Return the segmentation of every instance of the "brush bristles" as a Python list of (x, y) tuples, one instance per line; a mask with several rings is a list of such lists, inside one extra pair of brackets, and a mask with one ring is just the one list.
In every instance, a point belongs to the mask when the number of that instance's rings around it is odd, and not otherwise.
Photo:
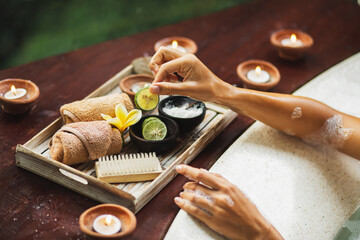
[(107, 176), (111, 176), (129, 174), (136, 174), (153, 172), (157, 171), (161, 171), (161, 167), (155, 153), (139, 153), (135, 154), (131, 154), (117, 155), (107, 156), (101, 157), (97, 163), (98, 177)]

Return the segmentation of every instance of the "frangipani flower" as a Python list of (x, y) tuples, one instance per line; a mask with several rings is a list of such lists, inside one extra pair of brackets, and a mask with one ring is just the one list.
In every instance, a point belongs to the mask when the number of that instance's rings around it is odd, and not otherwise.
[(103, 118), (110, 124), (114, 126), (119, 129), (121, 133), (124, 133), (125, 129), (130, 126), (135, 124), (139, 121), (142, 116), (142, 112), (138, 109), (134, 109), (129, 112), (127, 110), (125, 106), (121, 103), (116, 106), (115, 111), (115, 116), (117, 117), (112, 118), (111, 116), (104, 114), (101, 113), (102, 118)]

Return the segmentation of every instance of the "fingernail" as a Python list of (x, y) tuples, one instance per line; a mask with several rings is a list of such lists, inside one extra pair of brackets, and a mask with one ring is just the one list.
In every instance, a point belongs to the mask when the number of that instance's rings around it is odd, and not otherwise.
[(182, 197), (183, 193), (184, 192), (180, 192), (179, 196)]
[(174, 201), (175, 199), (175, 203), (179, 204), (180, 202), (181, 204), (182, 199), (179, 197), (175, 197)]
[(182, 169), (182, 166), (181, 165), (177, 165), (179, 166), (176, 166), (176, 169), (179, 173)]
[(154, 94), (159, 94), (160, 92), (160, 88), (157, 86), (151, 86), (150, 88), (150, 92)]

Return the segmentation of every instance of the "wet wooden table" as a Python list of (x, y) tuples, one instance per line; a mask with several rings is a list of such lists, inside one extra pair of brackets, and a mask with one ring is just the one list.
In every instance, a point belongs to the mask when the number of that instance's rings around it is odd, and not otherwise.
[[(158, 39), (172, 35), (185, 36), (195, 40), (199, 48), (197, 56), (216, 74), (226, 81), (241, 86), (235, 71), (237, 64), (249, 59), (261, 59), (269, 61), (278, 67), (282, 76), (280, 84), (272, 90), (276, 92), (290, 93), (325, 70), (360, 50), (360, 8), (355, 1), (345, 0), (309, 0), (297, 1), (277, 0), (271, 1), (264, 0), (253, 2), (209, 15), (127, 37), (106, 42), (72, 52), (24, 65), (0, 71), (0, 79), (15, 77), (33, 80), (39, 87), (41, 92), (37, 106), (32, 112), (18, 116), (12, 116), (0, 111), (0, 233), (1, 239), (86, 239), (79, 229), (78, 218), (81, 213), (88, 208), (98, 204), (94, 201), (27, 171), (16, 167), (14, 157), (16, 144), (24, 143), (58, 117), (60, 105), (83, 98), (104, 82), (126, 66), (136, 57), (154, 54), (153, 45)], [(163, 238), (178, 210), (172, 199), (179, 193), (186, 180), (179, 176), (170, 183), (137, 214), (138, 225), (136, 231), (127, 239), (159, 239)], [(283, 28), (302, 29), (314, 37), (315, 44), (305, 59), (295, 62), (288, 62), (280, 59), (270, 43), (269, 38), (273, 32)], [(251, 119), (240, 116), (190, 164), (197, 167), (209, 168), (237, 137), (241, 135), (252, 123)]]

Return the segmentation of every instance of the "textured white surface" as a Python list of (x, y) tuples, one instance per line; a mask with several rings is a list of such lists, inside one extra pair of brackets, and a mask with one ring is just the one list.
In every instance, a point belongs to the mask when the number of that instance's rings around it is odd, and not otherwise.
[[(311, 146), (299, 140), (284, 134), (257, 121), (223, 154), (210, 171), (219, 173), (235, 184), (248, 195), (264, 215), (279, 231), (285, 239), (332, 239), (345, 221), (360, 204), (360, 161), (345, 155), (334, 150)], [(349, 114), (360, 117), (360, 52), (333, 67), (317, 77), (297, 91), (295, 95), (307, 96), (323, 102), (336, 109)], [(180, 211), (170, 228), (165, 239), (223, 239), (204, 225), (188, 215), (184, 211)]]

